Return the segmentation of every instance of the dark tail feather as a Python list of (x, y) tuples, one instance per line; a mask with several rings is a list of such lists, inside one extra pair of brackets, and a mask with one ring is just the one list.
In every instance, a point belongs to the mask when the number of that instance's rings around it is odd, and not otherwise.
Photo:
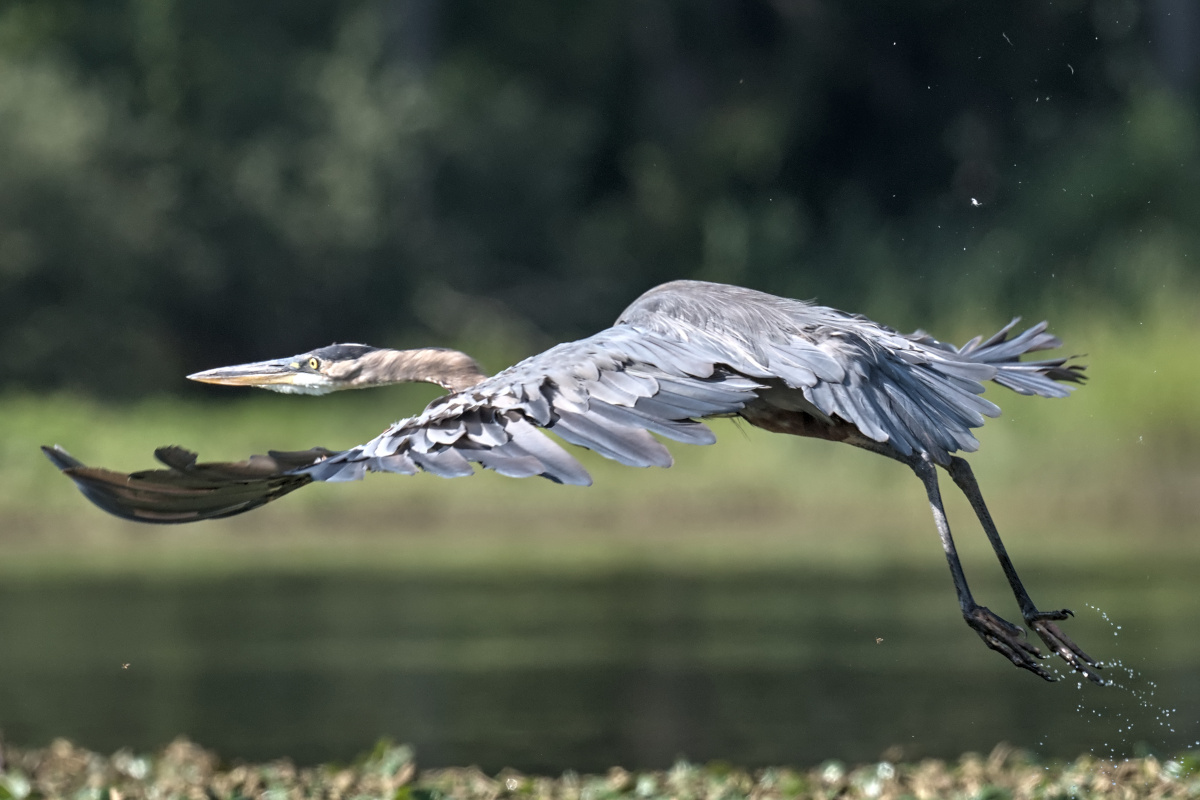
[(291, 470), (310, 465), (333, 453), (323, 448), (294, 452), (270, 452), (268, 456), (256, 455), (242, 462), (196, 463), (196, 454), (178, 447), (163, 447), (155, 451), (155, 457), (169, 469), (149, 470), (126, 474), (105, 469), (88, 467), (59, 447), (42, 446), (42, 450), (52, 463), (73, 480), (85, 497), (102, 509), (120, 518), (147, 523), (172, 524), (227, 517), (254, 509), (310, 483), (313, 478), (303, 474), (292, 474)]
[(1051, 397), (1066, 397), (1074, 387), (1061, 386), (1060, 382), (1082, 384), (1086, 379), (1084, 365), (1067, 364), (1071, 357), (1024, 362), (1019, 359), (1024, 354), (1061, 347), (1062, 343), (1057, 337), (1046, 332), (1047, 323), (1043, 321), (1010, 339), (1009, 334), (1019, 321), (1017, 317), (986, 341), (976, 337), (957, 350), (960, 354), (975, 362), (988, 364), (998, 368), (994, 381), (1021, 394)]

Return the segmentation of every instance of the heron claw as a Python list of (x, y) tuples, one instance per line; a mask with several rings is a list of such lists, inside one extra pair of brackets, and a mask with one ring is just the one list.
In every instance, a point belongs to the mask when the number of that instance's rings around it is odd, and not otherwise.
[(1053, 612), (1035, 612), (1025, 617), (1026, 621), (1051, 651), (1063, 658), (1071, 668), (1093, 682), (1102, 685), (1108, 684), (1095, 670), (1101, 668), (1100, 664), (1083, 651), (1055, 624), (1053, 620), (1063, 620), (1072, 614), (1066, 609)]
[(1074, 612), (1069, 609), (1061, 609), (1052, 611), (1041, 611), (1035, 610), (1025, 616), (1025, 621), (1032, 626), (1035, 621), (1044, 620), (1065, 620), (1074, 617)]
[(1045, 657), (1037, 647), (1026, 641), (1024, 629), (1000, 617), (985, 607), (977, 606), (963, 614), (968, 625), (978, 633), (988, 647), (1004, 655), (1017, 667), (1028, 670), (1048, 681), (1054, 681), (1055, 677), (1038, 662)]

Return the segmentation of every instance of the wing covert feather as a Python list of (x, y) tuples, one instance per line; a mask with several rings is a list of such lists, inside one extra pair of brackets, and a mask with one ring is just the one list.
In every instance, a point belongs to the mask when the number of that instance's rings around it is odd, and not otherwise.
[[(562, 483), (587, 484), (591, 479), (575, 459), (541, 432), (547, 430), (568, 441), (630, 466), (671, 466), (671, 454), (650, 433), (689, 443), (708, 444), (716, 439), (699, 418), (734, 414), (754, 399), (764, 385), (723, 365), (714, 347), (619, 325), (582, 340), (556, 346), (462, 392), (435, 400), (419, 415), (397, 422), (371, 441), (300, 470), (318, 481), (358, 480), (366, 471), (405, 471), (415, 467), (445, 477), (460, 477), (472, 473), (471, 463), (517, 475), (539, 474)], [(532, 473), (534, 461), (542, 468)]]

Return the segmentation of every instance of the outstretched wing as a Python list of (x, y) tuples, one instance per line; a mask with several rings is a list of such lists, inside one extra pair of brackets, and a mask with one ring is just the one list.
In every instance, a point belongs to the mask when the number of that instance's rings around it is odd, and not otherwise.
[(294, 452), (271, 451), (267, 456), (255, 455), (244, 461), (228, 463), (196, 463), (196, 454), (178, 447), (161, 447), (154, 454), (168, 469), (148, 470), (127, 474), (101, 468), (88, 467), (61, 448), (43, 446), (43, 453), (75, 483), (82, 493), (97, 506), (119, 517), (139, 522), (171, 524), (232, 516), (258, 507), (312, 482), (311, 478), (293, 470), (311, 464), (334, 453), (323, 448)]
[(630, 466), (670, 466), (673, 460), (665, 447), (651, 433), (688, 444), (711, 444), (716, 438), (700, 418), (733, 414), (742, 409), (766, 385), (729, 369), (705, 354), (697, 355), (687, 340), (649, 335), (631, 326), (615, 326), (584, 340), (558, 345), (464, 391), (435, 400), (420, 415), (397, 422), (372, 440), (301, 470), (319, 481), (356, 480), (369, 470), (413, 474), (421, 470), (449, 478), (473, 474), (473, 463), (512, 477), (543, 476), (559, 483), (585, 485), (592, 481), (581, 465), (541, 431), (551, 430), (564, 440)]
[(1059, 347), (1058, 339), (1046, 333), (1044, 322), (1009, 340), (1007, 336), (1016, 320), (982, 345), (977, 339), (958, 349), (920, 333), (906, 336), (865, 319), (849, 317), (831, 309), (812, 307), (805, 309), (806, 327), (777, 326), (750, 347), (728, 348), (725, 363), (742, 374), (764, 380), (776, 377), (788, 388), (798, 390), (806, 402), (799, 403), (794, 394), (769, 393), (762, 398), (765, 403), (850, 423), (866, 438), (889, 445), (898, 456), (927, 455), (940, 464), (948, 464), (952, 453), (974, 451), (980, 446), (972, 431), (1000, 413), (1000, 407), (982, 396), (989, 380), (1023, 394), (1065, 398), (1072, 390), (1058, 381), (1080, 382), (1082, 366), (1064, 366), (1066, 359), (1020, 362), (1022, 353)]
[(1015, 320), (984, 343), (977, 338), (960, 349), (940, 342), (921, 332), (906, 336), (866, 318), (801, 301), (774, 296), (746, 288), (694, 281), (676, 281), (650, 290), (624, 311), (618, 321), (643, 328), (649, 342), (656, 336), (689, 341), (691, 353), (785, 390), (763, 393), (761, 403), (788, 411), (801, 411), (828, 421), (837, 418), (855, 426), (866, 438), (889, 445), (899, 457), (922, 453), (945, 465), (955, 450), (975, 451), (979, 444), (970, 430), (983, 424), (985, 416), (998, 416), (1000, 408), (982, 396), (985, 381), (993, 381), (1020, 393), (1062, 398), (1071, 390), (1058, 381), (1080, 382), (1082, 366), (1066, 364), (1067, 358), (1020, 362), (1022, 354), (1060, 347), (1043, 322), (1010, 339)]
[(589, 485), (592, 479), (580, 464), (542, 431), (548, 429), (567, 441), (628, 465), (668, 467), (673, 462), (669, 452), (651, 433), (690, 444), (711, 444), (716, 436), (698, 418), (735, 414), (765, 385), (693, 353), (687, 341), (650, 335), (629, 326), (617, 326), (585, 339), (554, 347), (468, 389), (433, 401), (420, 415), (397, 422), (369, 442), (339, 453), (322, 449), (254, 456), (244, 462), (196, 464), (196, 455), (180, 448), (159, 448), (155, 456), (169, 468), (128, 474), (84, 466), (60, 448), (42, 448), (51, 461), (68, 475), (93, 503), (118, 516), (142, 522), (175, 523), (232, 516), (257, 507), (311, 482), (357, 480), (370, 471), (412, 474), (422, 470), (447, 478), (471, 475), (476, 464), (511, 477), (541, 476), (564, 484)]

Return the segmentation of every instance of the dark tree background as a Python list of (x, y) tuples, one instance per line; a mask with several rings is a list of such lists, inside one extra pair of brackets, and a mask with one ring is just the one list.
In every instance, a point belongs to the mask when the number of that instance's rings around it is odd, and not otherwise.
[(29, 0), (0, 5), (0, 344), (7, 387), (80, 389), (110, 396), (176, 387), (187, 370), (351, 340), (385, 344), (451, 344), (516, 353), (602, 328), (639, 292), (660, 281), (686, 276), (733, 282), (864, 311), (902, 328), (981, 313), (992, 321), (1074, 302), (1135, 315), (1163, 292), (1189, 292), (1200, 245), (1199, 7), (1190, 0), (1066, 0), (983, 4), (943, 0), (579, 0), (375, 0)]

